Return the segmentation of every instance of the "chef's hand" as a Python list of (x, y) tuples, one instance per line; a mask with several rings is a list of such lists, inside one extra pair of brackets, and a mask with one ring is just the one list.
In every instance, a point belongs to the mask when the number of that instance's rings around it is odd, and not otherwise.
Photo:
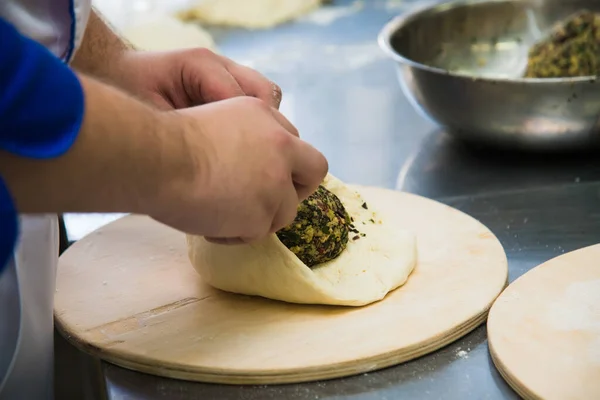
[(149, 100), (161, 109), (180, 109), (205, 104), (238, 96), (251, 96), (262, 100), (274, 108), (278, 108), (282, 97), (280, 88), (255, 70), (241, 65), (225, 57), (203, 48), (162, 52), (128, 51), (120, 57), (121, 85), (129, 91)]
[(203, 235), (213, 242), (224, 243), (253, 242), (292, 223), (296, 215), (298, 204), (316, 190), (328, 171), (328, 164), (323, 155), (307, 143), (299, 139), (297, 130), (283, 115), (263, 101), (250, 97), (237, 97), (197, 107), (171, 112), (175, 117), (187, 119), (182, 148), (187, 148), (191, 163), (184, 163), (195, 167), (187, 171), (178, 171), (159, 196), (158, 207), (150, 215), (162, 222), (187, 232)]

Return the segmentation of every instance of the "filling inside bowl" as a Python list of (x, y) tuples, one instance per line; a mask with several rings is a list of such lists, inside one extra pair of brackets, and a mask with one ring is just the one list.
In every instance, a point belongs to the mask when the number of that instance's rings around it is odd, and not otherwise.
[(529, 53), (528, 62), (525, 77), (532, 78), (549, 78), (591, 76), (600, 74), (600, 13), (594, 13), (586, 10), (582, 10), (566, 19), (555, 26), (548, 37), (533, 46)]

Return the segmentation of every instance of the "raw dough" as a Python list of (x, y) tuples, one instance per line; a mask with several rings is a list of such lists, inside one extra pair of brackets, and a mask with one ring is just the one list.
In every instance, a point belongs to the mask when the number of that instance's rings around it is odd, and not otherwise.
[(290, 21), (311, 11), (321, 5), (322, 0), (201, 0), (194, 7), (179, 14), (183, 20), (196, 20), (208, 24), (240, 27), (251, 29), (266, 29)]
[(366, 202), (367, 209), (363, 208), (364, 201), (360, 194), (329, 174), (322, 184), (339, 197), (348, 212), (354, 219), (354, 224), (358, 230), (366, 235), (355, 240), (350, 239), (347, 248), (334, 260), (309, 268), (281, 243), (275, 234), (255, 244), (228, 246), (211, 244), (199, 236), (187, 235), (188, 255), (193, 266), (205, 282), (214, 287), (230, 292), (253, 295), (295, 303), (361, 306), (383, 299), (387, 293), (404, 284), (413, 270), (417, 260), (416, 241), (413, 234), (386, 223), (386, 217), (377, 213), (376, 198)]
[(196, 24), (180, 22), (177, 18), (164, 15), (150, 17), (145, 20), (123, 29), (122, 34), (126, 40), (138, 49), (152, 51), (165, 51), (186, 48), (202, 47), (216, 51), (216, 47), (212, 36), (206, 31)]

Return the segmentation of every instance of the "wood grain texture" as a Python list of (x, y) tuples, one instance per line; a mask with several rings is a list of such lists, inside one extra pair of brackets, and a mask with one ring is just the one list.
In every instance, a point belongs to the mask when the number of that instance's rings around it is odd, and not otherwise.
[(488, 341), (493, 361), (502, 376), (521, 397), (530, 400), (576, 400), (600, 399), (600, 244), (566, 254), (551, 260), (531, 270), (513, 282), (498, 298), (491, 308), (488, 320)]
[(355, 186), (367, 201), (386, 211), (398, 227), (409, 229), (417, 234), (419, 261), (407, 283), (379, 302), (360, 308), (292, 304), (219, 291), (204, 284), (187, 259), (184, 235), (143, 216), (129, 216), (103, 227), (73, 245), (60, 257), (55, 302), (55, 315), (58, 328), (77, 347), (118, 365), (147, 373), (182, 379), (231, 384), (275, 384), (327, 379), (371, 371), (419, 357), (454, 341), (484, 322), (490, 306), (506, 285), (508, 272), (505, 252), (495, 236), (482, 224), (457, 210), (421, 197), (391, 190)]

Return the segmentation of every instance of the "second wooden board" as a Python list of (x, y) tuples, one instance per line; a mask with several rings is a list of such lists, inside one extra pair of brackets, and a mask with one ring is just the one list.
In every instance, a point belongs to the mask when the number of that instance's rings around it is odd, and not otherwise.
[(311, 381), (357, 374), (400, 363), (423, 355), (456, 340), (484, 322), (490, 306), (507, 284), (507, 261), (502, 247), (494, 235), (478, 221), (457, 210), (428, 199), (400, 192), (376, 188), (358, 187), (366, 201), (383, 208), (397, 226), (411, 230), (417, 235), (419, 261), (407, 283), (380, 302), (359, 308), (292, 304), (219, 291), (204, 284), (189, 262), (183, 234), (142, 216), (128, 216), (104, 227), (71, 246), (60, 259), (55, 304), (56, 325), (68, 339), (81, 349), (115, 364), (143, 372), (181, 379), (236, 384), (266, 384)]
[(494, 363), (505, 380), (525, 399), (564, 400), (583, 400), (600, 399), (600, 244), (562, 255), (535, 268), (513, 282), (496, 301), (491, 309), (488, 324), (489, 347)]

